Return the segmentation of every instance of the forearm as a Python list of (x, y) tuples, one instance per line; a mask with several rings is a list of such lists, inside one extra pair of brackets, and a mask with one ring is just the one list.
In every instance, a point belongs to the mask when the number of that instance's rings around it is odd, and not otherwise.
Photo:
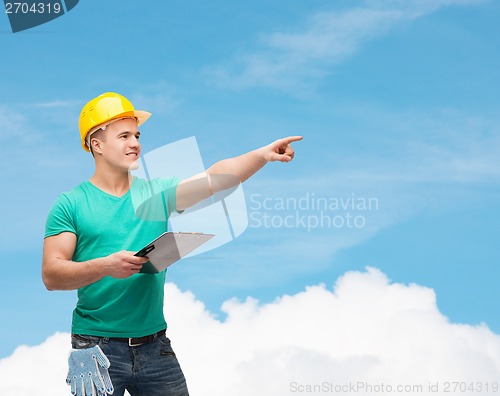
[(239, 156), (218, 161), (204, 172), (184, 180), (178, 185), (176, 193), (176, 206), (177, 210), (183, 210), (189, 208), (216, 193), (233, 187), (245, 181), (261, 169), (269, 162), (277, 161), (284, 162), (288, 162), (292, 160), (294, 156), (294, 151), (290, 144), (291, 142), (301, 140), (302, 136), (293, 136), (278, 140), (268, 145)]
[(99, 258), (83, 262), (76, 262), (59, 258), (48, 259), (43, 263), (42, 274), (43, 282), (48, 290), (75, 290), (95, 282), (103, 278), (105, 274), (104, 258)]
[(267, 164), (262, 148), (246, 153), (237, 157), (225, 159), (217, 162), (206, 171), (208, 175), (228, 175), (233, 176), (240, 182), (244, 182)]

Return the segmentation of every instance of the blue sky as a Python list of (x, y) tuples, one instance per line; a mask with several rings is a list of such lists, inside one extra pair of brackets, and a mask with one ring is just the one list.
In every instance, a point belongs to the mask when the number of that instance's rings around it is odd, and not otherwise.
[[(123, 0), (81, 2), (69, 14), (29, 31), (11, 34), (6, 15), (0, 18), (1, 67), (0, 116), (4, 154), (0, 160), (3, 172), (1, 249), (3, 274), (0, 280), (3, 318), (10, 324), (1, 328), (8, 342), (0, 344), (0, 358), (8, 355), (20, 344), (36, 345), (56, 331), (69, 331), (71, 312), (76, 297), (73, 292), (46, 292), (40, 278), (41, 251), (45, 217), (56, 196), (92, 176), (93, 160), (79, 146), (77, 123), (80, 110), (86, 101), (105, 91), (118, 91), (131, 99), (137, 107), (154, 113), (140, 132), (144, 152), (191, 135), (196, 137), (206, 165), (245, 152), (287, 135), (303, 134), (304, 140), (296, 144), (296, 158), (291, 164), (270, 164), (244, 186), (249, 213), (257, 212), (250, 203), (268, 198), (275, 204), (282, 198), (322, 197), (327, 199), (376, 198), (378, 207), (355, 212), (364, 219), (363, 227), (318, 227), (308, 230), (298, 222), (291, 227), (267, 227), (251, 225), (239, 239), (205, 255), (174, 265), (167, 276), (182, 290), (191, 290), (213, 313), (222, 317), (221, 304), (231, 298), (245, 299), (248, 295), (266, 303), (320, 283), (330, 285), (347, 270), (377, 267), (395, 282), (422, 285), (434, 289), (440, 310), (453, 322), (473, 324), (485, 323), (495, 332), (500, 334), (498, 279), (500, 275), (497, 226), (500, 171), (500, 111), (499, 2), (478, 0), (289, 2), (158, 2), (153, 5)], [(274, 206), (269, 212), (277, 221), (287, 215), (319, 217), (319, 210), (286, 211)], [(345, 216), (346, 210), (328, 210), (326, 215)]]

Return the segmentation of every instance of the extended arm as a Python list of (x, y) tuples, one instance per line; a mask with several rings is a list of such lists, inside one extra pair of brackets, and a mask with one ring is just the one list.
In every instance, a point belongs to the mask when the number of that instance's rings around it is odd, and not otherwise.
[(140, 271), (141, 267), (147, 260), (147, 258), (141, 257), (135, 257), (133, 252), (121, 251), (108, 256), (83, 262), (76, 262), (71, 260), (76, 246), (76, 235), (69, 232), (63, 232), (63, 233), (45, 238), (44, 243), (42, 263), (42, 278), (45, 285), (48, 290), (73, 290), (86, 286), (99, 280), (106, 276), (112, 276), (116, 278), (122, 278), (130, 276)]
[(302, 140), (302, 136), (293, 136), (280, 139), (268, 145), (233, 158), (226, 159), (219, 161), (213, 165), (204, 172), (182, 181), (178, 186), (176, 196), (178, 210), (182, 210), (188, 208), (218, 192), (232, 187), (240, 183), (245, 181), (270, 162), (280, 161), (281, 162), (290, 162), (294, 157), (294, 151), (291, 145), (292, 142)]

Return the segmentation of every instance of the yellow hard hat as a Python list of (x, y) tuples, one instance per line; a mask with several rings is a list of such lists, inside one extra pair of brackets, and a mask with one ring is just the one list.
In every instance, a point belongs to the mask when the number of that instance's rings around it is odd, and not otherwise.
[(104, 127), (114, 121), (125, 118), (131, 117), (137, 120), (138, 125), (142, 124), (151, 116), (150, 112), (135, 110), (131, 102), (126, 98), (118, 93), (110, 92), (106, 92), (88, 102), (83, 108), (80, 114), (79, 123), (81, 142), (82, 148), (89, 153), (90, 149), (87, 145), (86, 139), (88, 134), (96, 131), (100, 127)]

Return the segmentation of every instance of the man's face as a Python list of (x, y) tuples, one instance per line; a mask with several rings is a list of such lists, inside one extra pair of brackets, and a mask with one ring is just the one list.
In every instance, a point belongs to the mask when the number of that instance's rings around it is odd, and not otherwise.
[(140, 132), (139, 132), (136, 120), (132, 118), (122, 119), (107, 126), (106, 130), (102, 133), (102, 139), (99, 139), (102, 158), (110, 165), (127, 171), (138, 167), (138, 161), (140, 154), (141, 147), (139, 141)]

